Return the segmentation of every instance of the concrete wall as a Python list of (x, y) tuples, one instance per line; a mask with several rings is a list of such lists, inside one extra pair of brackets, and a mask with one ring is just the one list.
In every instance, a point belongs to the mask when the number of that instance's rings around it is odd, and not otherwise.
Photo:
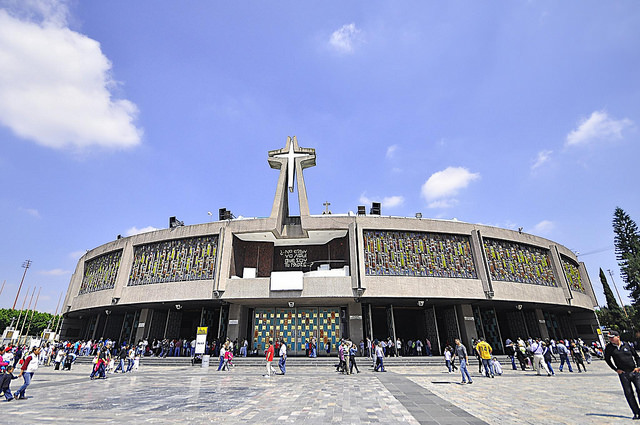
[[(120, 239), (100, 246), (88, 252), (80, 259), (70, 282), (63, 309), (64, 313), (109, 307), (114, 298), (119, 298), (117, 306), (193, 300), (213, 300), (216, 289), (223, 291), (222, 300), (240, 304), (279, 304), (290, 298), (310, 303), (345, 305), (353, 301), (355, 289), (364, 288), (363, 301), (367, 298), (407, 298), (488, 300), (487, 289), (492, 287), (494, 300), (565, 305), (591, 310), (597, 304), (594, 293), (584, 267), (579, 268), (587, 294), (569, 290), (562, 269), (556, 270), (560, 283), (558, 288), (529, 284), (495, 281), (490, 282), (484, 261), (480, 257), (482, 249), (479, 245), (480, 237), (502, 239), (531, 245), (564, 255), (579, 263), (574, 253), (565, 247), (547, 239), (510, 230), (461, 222), (397, 217), (324, 215), (304, 217), (305, 230), (325, 230), (350, 229), (351, 276), (342, 278), (332, 277), (305, 277), (303, 291), (269, 291), (269, 278), (247, 279), (230, 279), (233, 235), (251, 232), (273, 232), (277, 222), (273, 219), (248, 219), (209, 223), (156, 231)], [(362, 256), (364, 247), (363, 230), (394, 230), (459, 234), (472, 237), (473, 249), (478, 275), (478, 279), (455, 279), (428, 277), (366, 276)], [(134, 246), (167, 240), (200, 236), (219, 235), (215, 278), (208, 280), (177, 282), (127, 287)], [(120, 268), (117, 276), (115, 288), (77, 296), (82, 281), (85, 261), (119, 249), (123, 250)], [(552, 261), (555, 270), (559, 267), (556, 261)]]

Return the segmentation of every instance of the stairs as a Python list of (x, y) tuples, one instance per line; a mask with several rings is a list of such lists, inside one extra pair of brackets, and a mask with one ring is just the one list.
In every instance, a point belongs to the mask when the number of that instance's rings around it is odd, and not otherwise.
[[(422, 357), (413, 356), (409, 357), (388, 357), (384, 359), (384, 367), (434, 366), (439, 366), (445, 368), (445, 362), (443, 356)], [(314, 358), (300, 357), (288, 357), (287, 362), (287, 367), (325, 367), (329, 368), (338, 363), (337, 356), (328, 356)], [(141, 365), (146, 366), (170, 366), (187, 367), (192, 365), (190, 357), (168, 357), (164, 358), (152, 357), (145, 357), (140, 360)], [(233, 362), (237, 367), (263, 367), (265, 363), (264, 357), (234, 357)], [(365, 367), (372, 364), (372, 360), (366, 357), (356, 357), (359, 367)], [(77, 358), (76, 364), (89, 364), (93, 361), (93, 356), (82, 356)], [(510, 360), (505, 356), (496, 356), (503, 366), (503, 368), (510, 365)], [(477, 367), (478, 362), (475, 357), (470, 359), (469, 365)], [(210, 367), (218, 364), (218, 360), (214, 358), (210, 358)], [(280, 358), (274, 357), (274, 365)], [(201, 366), (198, 362), (197, 366)]]

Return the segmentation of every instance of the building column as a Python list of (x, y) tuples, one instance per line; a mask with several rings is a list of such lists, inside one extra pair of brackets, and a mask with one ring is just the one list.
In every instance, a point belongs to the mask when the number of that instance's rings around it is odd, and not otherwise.
[(467, 347), (471, 347), (471, 342), (472, 338), (476, 339), (478, 338), (474, 314), (472, 305), (467, 304), (456, 305), (456, 313), (458, 320), (460, 335), (462, 344)]
[(360, 340), (364, 340), (363, 322), (362, 309), (360, 304), (354, 302), (348, 304), (347, 313), (348, 311), (349, 328), (350, 338), (352, 342), (358, 344)]
[(391, 304), (386, 308), (387, 318), (388, 332), (390, 337), (392, 338), (394, 346), (395, 351), (396, 337), (395, 322), (394, 318), (393, 305)]
[(232, 342), (237, 338), (240, 344), (240, 327), (242, 320), (242, 306), (238, 304), (230, 304), (229, 307), (228, 319), (227, 336)]
[(132, 335), (134, 335), (133, 341), (136, 342), (147, 337), (149, 333), (149, 329), (151, 328), (151, 323), (153, 319), (153, 309), (144, 308), (146, 309), (141, 309), (138, 321), (137, 329), (132, 330)]
[(538, 324), (538, 331), (540, 336), (542, 340), (548, 339), (549, 338), (549, 334), (548, 329), (546, 325), (546, 321), (544, 317), (544, 314), (542, 310), (536, 307), (535, 312), (536, 317)]

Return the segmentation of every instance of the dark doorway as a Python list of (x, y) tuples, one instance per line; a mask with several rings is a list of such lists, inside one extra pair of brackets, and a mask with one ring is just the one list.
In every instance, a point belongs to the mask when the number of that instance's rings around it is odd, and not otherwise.
[(423, 308), (413, 307), (393, 307), (396, 337), (401, 339), (405, 343), (410, 340), (415, 341), (419, 338), (423, 343), (427, 334)]
[(453, 346), (455, 338), (460, 338), (458, 323), (454, 306), (444, 306), (440, 307), (436, 307), (436, 316), (438, 331), (440, 338), (440, 353), (444, 352), (444, 348), (448, 345)]
[(391, 336), (389, 333), (389, 328), (387, 322), (387, 314), (385, 306), (372, 306), (371, 311), (373, 330), (373, 339), (381, 340), (386, 339)]
[(195, 338), (197, 329), (200, 323), (200, 321), (202, 312), (201, 308), (196, 310), (182, 310), (182, 318), (180, 328), (179, 337), (190, 341)]

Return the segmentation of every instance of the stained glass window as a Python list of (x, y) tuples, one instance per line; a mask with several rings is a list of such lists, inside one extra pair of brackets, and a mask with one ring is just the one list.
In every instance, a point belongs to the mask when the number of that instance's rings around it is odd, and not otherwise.
[(417, 276), (443, 277), (454, 278), (477, 278), (471, 248), (470, 237), (459, 235), (419, 232), (386, 231), (364, 230), (365, 270), (366, 275)]
[(519, 243), (495, 239), (484, 238), (484, 247), (490, 273), (492, 279), (498, 281), (504, 281), (533, 284), (557, 287), (557, 283), (551, 266), (549, 250)]
[(78, 295), (114, 288), (123, 250), (117, 250), (89, 260), (85, 262), (84, 275)]
[(213, 279), (216, 267), (217, 235), (164, 241), (134, 247), (134, 257), (128, 284), (130, 286), (193, 280)]

